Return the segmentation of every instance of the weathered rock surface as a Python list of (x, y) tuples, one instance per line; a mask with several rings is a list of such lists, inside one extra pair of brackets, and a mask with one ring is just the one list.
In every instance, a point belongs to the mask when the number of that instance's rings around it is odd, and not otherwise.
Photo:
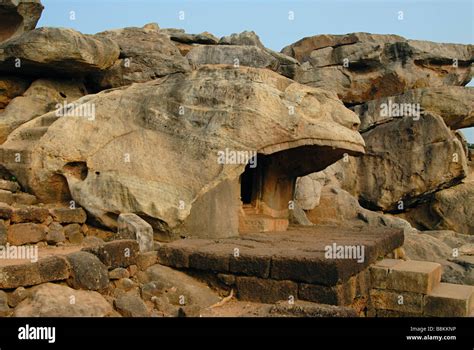
[(217, 44), (220, 40), (211, 33), (205, 32), (197, 34), (193, 34), (185, 33), (185, 31), (181, 29), (167, 28), (163, 28), (165, 29), (160, 29), (160, 32), (168, 35), (171, 40), (177, 42), (185, 44), (210, 44), (208, 45)]
[(147, 308), (143, 301), (138, 296), (124, 294), (115, 300), (115, 306), (122, 315), (126, 317), (146, 317), (150, 315)]
[(285, 76), (292, 78), (294, 74), (298, 62), (292, 58), (255, 45), (198, 45), (190, 50), (186, 56), (192, 65), (196, 66), (210, 64), (223, 64), (232, 65), (236, 67), (245, 66), (259, 68), (266, 68), (277, 72)]
[(186, 56), (192, 65), (220, 64), (224, 64), (238, 66), (244, 66), (270, 69), (276, 71), (278, 64), (277, 60), (263, 49), (256, 46), (232, 45), (199, 45), (192, 49)]
[(304, 38), (284, 48), (281, 52), (295, 58), (302, 64), (296, 74), (294, 79), (301, 83), (317, 87), (323, 87), (335, 91), (342, 100), (347, 103), (359, 103), (387, 96), (397, 95), (411, 89), (426, 87), (435, 87), (443, 85), (465, 85), (471, 80), (471, 67), (473, 60), (473, 45), (445, 44), (425, 41), (409, 40), (396, 35), (380, 35), (364, 33), (353, 33), (344, 35), (320, 35)]
[(71, 267), (71, 276), (67, 283), (75, 289), (97, 290), (101, 290), (107, 287), (109, 281), (107, 268), (95, 255), (83, 251), (70, 254), (67, 257)]
[(0, 43), (16, 36), (23, 34), (23, 33), (34, 29), (40, 18), (43, 8), (40, 0), (0, 0)]
[(252, 46), (256, 46), (261, 48), (265, 48), (259, 37), (254, 31), (245, 31), (240, 33), (234, 33), (230, 35), (222, 37), (219, 41), (219, 45), (233, 45)]
[[(402, 117), (404, 113), (416, 112), (419, 104), (419, 112), (429, 111), (441, 116), (448, 127), (455, 129), (465, 128), (474, 126), (474, 88), (470, 87), (444, 86), (432, 87), (410, 90), (400, 95), (388, 97), (370, 101), (354, 107), (354, 111), (358, 114), (361, 120), (360, 130), (363, 131), (382, 123), (384, 123), (398, 117)], [(397, 110), (394, 117), (390, 111), (394, 112), (395, 108), (389, 108), (396, 105)]]
[(7, 106), (12, 99), (23, 94), (29, 86), (29, 81), (22, 78), (15, 77), (11, 76), (4, 76), (0, 78), (0, 112)]
[(110, 39), (118, 44), (120, 48), (120, 59), (114, 63), (112, 67), (103, 72), (96, 74), (95, 81), (101, 89), (117, 87), (131, 84), (137, 82), (145, 82), (170, 74), (189, 71), (190, 67), (186, 59), (182, 56), (177, 48), (169, 39), (167, 35), (154, 28), (145, 27), (139, 28), (132, 27), (98, 33), (96, 37)]
[(0, 289), (13, 289), (19, 287), (31, 286), (47, 282), (64, 280), (68, 278), (70, 274), (70, 268), (66, 258), (59, 256), (51, 256), (32, 263), (24, 263), (16, 265), (9, 265), (0, 267)]
[(438, 192), (435, 194), (432, 206), (432, 210), (439, 220), (432, 229), (449, 229), (464, 234), (474, 235), (474, 181), (469, 181)]
[(449, 187), (461, 181), (467, 175), (467, 160), (461, 143), (444, 123), (441, 117), (434, 114), (426, 113), (419, 118), (405, 117), (379, 126), (366, 132), (363, 136), (367, 146), (365, 156), (357, 159), (351, 159), (355, 164), (355, 172), (354, 177), (358, 179), (353, 190), (367, 207), (391, 211), (402, 210), (413, 205), (422, 198), (441, 189)]
[[(4, 142), (10, 133), (20, 125), (46, 113), (57, 109), (66, 103), (70, 103), (83, 96), (87, 93), (83, 84), (77, 81), (61, 80), (40, 79), (33, 82), (23, 95), (14, 98), (0, 115), (0, 143)], [(24, 135), (18, 139), (25, 141), (32, 136)]]
[(172, 305), (180, 307), (195, 307), (199, 309), (204, 309), (215, 304), (220, 301), (217, 293), (210, 289), (206, 284), (195, 279), (182, 272), (158, 264), (150, 267), (145, 271), (150, 282), (153, 283), (154, 295), (160, 297), (166, 295), (166, 302)]
[(13, 245), (21, 245), (34, 243), (38, 243), (46, 238), (47, 230), (46, 226), (32, 223), (25, 223), (19, 224), (11, 225), (8, 230), (7, 238), (9, 243)]
[[(277, 152), (292, 150), (294, 162), (287, 162), (287, 169), (280, 168), (286, 177), (291, 178), (320, 170), (340, 158), (343, 153), (356, 154), (363, 152), (363, 140), (355, 130), (359, 123), (357, 116), (343, 106), (333, 93), (301, 85), (268, 70), (242, 67), (238, 69), (228, 66), (206, 66), (187, 74), (176, 74), (155, 81), (87, 96), (77, 102), (81, 104), (94, 103), (97, 117), (93, 121), (82, 118), (60, 118), (49, 127), (46, 133), (31, 149), (31, 159), (19, 168), (18, 164), (5, 162), (5, 166), (16, 175), (21, 183), (29, 188), (45, 202), (51, 200), (50, 193), (57, 193), (55, 178), (60, 173), (66, 178), (70, 193), (76, 202), (107, 225), (115, 225), (114, 213), (126, 212), (139, 213), (158, 231), (167, 232), (183, 224), (197, 200), (220, 184), (236, 179), (244, 170), (245, 164), (218, 164), (218, 152), (228, 150), (255, 151), (263, 155), (271, 155)], [(30, 126), (31, 121), (14, 132), (2, 148), (8, 148), (16, 133)], [(306, 160), (297, 162), (299, 150)], [(230, 202), (239, 205), (237, 195)], [(201, 232), (208, 230), (207, 226), (195, 230)], [(228, 232), (235, 232), (235, 228), (226, 227)], [(111, 115), (111, 108), (118, 112)], [(49, 113), (40, 118), (49, 118)], [(217, 212), (212, 218), (219, 217)]]
[(104, 317), (113, 315), (113, 308), (104, 298), (101, 294), (91, 291), (87, 291), (75, 290), (66, 286), (51, 283), (48, 283), (32, 288), (30, 297), (21, 302), (14, 310), (14, 317)]
[(86, 73), (108, 69), (119, 57), (120, 50), (118, 44), (107, 38), (83, 34), (71, 29), (59, 28), (44, 28), (33, 30), (0, 45), (0, 71), (17, 73), (37, 75), (39, 71), (43, 74), (65, 74), (69, 76), (82, 76)]

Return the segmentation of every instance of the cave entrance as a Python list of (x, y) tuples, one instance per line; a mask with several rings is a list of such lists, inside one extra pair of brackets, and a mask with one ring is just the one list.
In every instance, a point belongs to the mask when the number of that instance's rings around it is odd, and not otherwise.
[(289, 214), (293, 207), (296, 178), (315, 172), (320, 171), (341, 158), (346, 151), (338, 148), (325, 146), (308, 145), (283, 150), (268, 155), (257, 154), (256, 162), (247, 165), (244, 171), (239, 178), (240, 192), (239, 233), (285, 231), (289, 224)]
[(262, 155), (257, 155), (257, 161), (247, 165), (244, 172), (240, 177), (240, 198), (242, 203), (239, 218), (239, 233), (279, 231), (285, 231), (288, 226), (288, 201), (291, 200), (293, 192), (292, 181), (278, 175), (270, 165), (271, 164), (270, 157)]

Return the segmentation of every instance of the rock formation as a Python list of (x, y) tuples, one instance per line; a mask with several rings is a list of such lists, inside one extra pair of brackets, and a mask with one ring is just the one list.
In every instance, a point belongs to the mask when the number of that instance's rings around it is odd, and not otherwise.
[[(473, 46), (409, 40), (399, 36), (362, 33), (309, 36), (276, 52), (265, 47), (256, 32), (235, 33), (219, 38), (208, 32), (195, 34), (172, 28), (161, 28), (155, 23), (89, 34), (63, 28), (35, 28), (43, 7), (38, 0), (0, 0), (0, 254), (5, 254), (3, 247), (36, 249), (37, 257), (0, 257), (0, 316), (62, 316), (123, 317), (224, 315), (242, 300), (257, 302), (256, 313), (267, 316), (466, 316), (472, 312), (474, 273), (474, 193), (472, 149), (459, 129), (474, 126), (474, 89), (464, 86), (472, 79)], [(408, 293), (416, 302), (401, 305), (393, 302), (398, 293)], [(343, 258), (326, 250), (348, 247)], [(69, 304), (70, 294), (77, 298), (74, 307)], [(229, 302), (228, 311), (217, 310)]]
[(319, 35), (302, 39), (284, 48), (281, 52), (296, 59), (302, 64), (295, 76), (295, 81), (312, 86), (328, 88), (336, 92), (345, 103), (356, 104), (383, 97), (397, 95), (411, 89), (427, 87), (436, 87), (444, 85), (454, 86), (465, 85), (470, 81), (472, 75), (471, 68), (473, 60), (473, 45), (443, 44), (424, 41), (411, 40), (395, 35), (380, 35), (365, 33), (353, 33), (344, 35)]
[(14, 37), (22, 34), (35, 28), (36, 25), (40, 18), (42, 12), (44, 8), (39, 0), (2, 0), (0, 3), (0, 43)]

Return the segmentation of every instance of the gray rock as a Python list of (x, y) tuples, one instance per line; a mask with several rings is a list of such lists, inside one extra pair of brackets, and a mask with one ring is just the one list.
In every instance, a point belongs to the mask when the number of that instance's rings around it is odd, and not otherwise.
[(222, 37), (219, 41), (219, 45), (233, 45), (252, 46), (256, 46), (264, 49), (264, 46), (260, 40), (259, 36), (253, 31), (245, 31), (243, 32), (230, 34), (232, 35)]
[(96, 35), (98, 37), (109, 38), (120, 45), (121, 58), (107, 71), (94, 75), (93, 79), (100, 88), (109, 88), (122, 86), (137, 82), (145, 82), (151, 80), (170, 74), (189, 71), (190, 67), (186, 59), (181, 55), (179, 51), (166, 35), (156, 29), (144, 26), (144, 28), (127, 28), (103, 32)]
[(64, 229), (62, 225), (58, 223), (54, 222), (50, 224), (48, 228), (48, 232), (46, 236), (46, 241), (50, 244), (55, 244), (66, 241), (66, 237), (64, 233)]
[(124, 294), (115, 300), (115, 306), (118, 311), (125, 317), (146, 317), (150, 315), (147, 308), (143, 301), (138, 297), (131, 295)]
[(120, 213), (118, 220), (118, 226), (117, 239), (134, 239), (138, 242), (139, 246), (140, 252), (148, 252), (153, 251), (154, 247), (153, 242), (153, 230), (152, 226), (137, 215), (132, 213)]
[(67, 259), (71, 266), (71, 276), (68, 280), (68, 284), (75, 289), (98, 290), (104, 289), (108, 286), (109, 280), (107, 267), (103, 264), (100, 261), (97, 257), (92, 254), (85, 252), (78, 252), (67, 255)]

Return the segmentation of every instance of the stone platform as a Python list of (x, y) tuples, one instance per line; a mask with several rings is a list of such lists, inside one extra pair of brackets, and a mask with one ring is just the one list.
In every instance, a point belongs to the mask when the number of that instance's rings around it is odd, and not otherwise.
[[(278, 232), (246, 234), (236, 238), (220, 239), (186, 239), (162, 245), (158, 251), (158, 260), (161, 264), (176, 268), (213, 274), (230, 287), (236, 287), (239, 299), (263, 302), (275, 302), (279, 300), (298, 299), (336, 305), (352, 305), (359, 297), (366, 298), (370, 288), (370, 275), (367, 268), (378, 259), (385, 256), (401, 246), (404, 239), (403, 231), (398, 229), (378, 229), (364, 230), (351, 228), (329, 227), (290, 227), (286, 232)], [(343, 247), (364, 249), (363, 259), (336, 256), (326, 257), (326, 249), (328, 247)]]

